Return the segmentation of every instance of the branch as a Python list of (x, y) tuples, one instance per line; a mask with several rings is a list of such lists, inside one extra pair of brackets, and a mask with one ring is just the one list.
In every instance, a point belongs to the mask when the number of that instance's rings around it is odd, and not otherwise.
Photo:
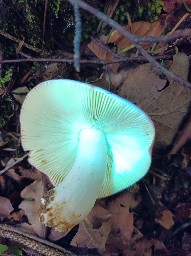
[[(0, 64), (23, 63), (21, 62), (41, 62), (58, 63), (74, 63), (74, 59), (62, 58), (54, 58), (56, 59), (50, 58), (29, 58), (27, 59), (20, 59), (4, 60), (0, 60)], [(84, 63), (103, 65), (117, 63), (129, 62), (142, 63), (149, 62), (142, 57), (135, 57), (129, 58), (131, 57), (126, 57), (124, 58), (119, 58), (115, 60), (109, 61), (104, 61), (97, 59), (89, 60), (85, 59), (81, 59), (80, 62), (81, 63), (86, 64)], [(159, 60), (167, 60), (172, 59), (173, 56), (167, 55), (163, 55), (165, 56), (159, 56), (153, 57), (154, 59)]]
[[(22, 43), (22, 40), (20, 40), (13, 36), (7, 33), (2, 30), (0, 30), (0, 35), (1, 35), (9, 39), (18, 43), (18, 44)], [(23, 43), (23, 46), (37, 53), (40, 53), (47, 54), (49, 53), (45, 51), (34, 47), (26, 43)]]
[(138, 37), (132, 34), (116, 22), (103, 13), (97, 10), (93, 7), (83, 1), (79, 0), (68, 0), (73, 6), (76, 2), (77, 1), (79, 6), (93, 15), (104, 21), (113, 28), (117, 30), (124, 36), (131, 40), (132, 43), (142, 55), (143, 56), (147, 59), (158, 72), (161, 73), (165, 74), (169, 79), (172, 79), (176, 81), (183, 86), (191, 88), (191, 84), (189, 83), (185, 80), (163, 67), (148, 53), (143, 48), (138, 42)]
[(37, 237), (33, 235), (26, 233), (15, 227), (4, 224), (0, 224), (0, 238), (8, 239), (11, 241), (24, 247), (35, 251), (43, 255), (48, 256), (61, 256), (65, 255), (70, 256), (74, 256), (75, 254), (61, 247), (56, 245), (56, 244), (49, 242), (43, 239)]
[(9, 169), (14, 167), (16, 165), (21, 162), (27, 157), (28, 157), (28, 153), (23, 156), (19, 158), (9, 165), (8, 165), (2, 170), (0, 170), (0, 175), (1, 175), (5, 172), (9, 170)]
[(81, 34), (81, 24), (82, 26), (81, 20), (80, 11), (77, 0), (74, 5), (75, 22), (75, 29), (74, 46), (74, 66), (77, 72), (81, 71), (80, 70), (80, 50)]
[(175, 31), (172, 35), (163, 35), (159, 37), (145, 37), (134, 35), (135, 37), (136, 42), (138, 43), (142, 42), (157, 43), (175, 41), (173, 40), (191, 37), (191, 29), (187, 28), (183, 30), (179, 30)]

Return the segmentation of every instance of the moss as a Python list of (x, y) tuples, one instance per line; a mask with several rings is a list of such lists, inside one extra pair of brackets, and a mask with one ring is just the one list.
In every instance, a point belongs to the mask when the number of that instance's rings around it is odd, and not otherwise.
[(114, 14), (114, 19), (120, 23), (121, 24), (125, 24), (125, 26), (128, 22), (127, 16), (128, 12), (130, 16), (132, 20), (133, 21), (142, 20), (149, 21), (153, 21), (157, 19), (162, 10), (163, 5), (163, 1), (161, 0), (153, 0), (149, 1), (145, 0), (140, 1), (134, 0), (121, 0)]
[(0, 76), (0, 90), (2, 88), (4, 84), (10, 81), (12, 76), (12, 72), (13, 72), (11, 68), (9, 70), (8, 68), (5, 72), (4, 76)]
[(114, 20), (115, 20), (121, 24), (127, 24), (128, 20), (127, 19), (127, 13), (129, 13), (130, 9), (132, 4), (130, 0), (128, 1), (122, 0), (118, 6), (118, 7), (115, 12), (114, 15)]
[(0, 105), (0, 128), (2, 128), (10, 119), (13, 114), (13, 103), (10, 97), (8, 97), (4, 99), (3, 100)]
[[(62, 49), (66, 51), (73, 50), (74, 24), (73, 8), (71, 4), (66, 0), (49, 0), (48, 3), (46, 17), (45, 35), (43, 39), (43, 25), (45, 5), (45, 1), (37, 0), (32, 1), (24, 0), (2, 0), (3, 11), (2, 13), (0, 9), (0, 26), (4, 32), (21, 40), (24, 38), (25, 42), (34, 47), (45, 50), (50, 52), (50, 53), (57, 49)], [(83, 23), (83, 38), (88, 38), (92, 35), (95, 30), (91, 28), (97, 26), (99, 20), (90, 14), (85, 11), (81, 10), (82, 17)], [(93, 3), (94, 1), (99, 8), (103, 6), (102, 0), (92, 1), (90, 0), (86, 2)], [(14, 44), (14, 39), (11, 44)], [(9, 38), (5, 40), (10, 41)]]

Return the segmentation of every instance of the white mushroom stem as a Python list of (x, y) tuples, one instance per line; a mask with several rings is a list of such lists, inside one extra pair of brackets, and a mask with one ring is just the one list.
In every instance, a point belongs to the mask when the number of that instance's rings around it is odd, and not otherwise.
[(98, 196), (102, 186), (106, 168), (107, 160), (107, 148), (105, 134), (100, 130), (91, 128), (93, 129), (84, 129), (80, 132), (79, 139), (79, 146), (76, 158), (73, 167), (62, 183), (47, 193), (42, 200), (42, 206), (40, 216), (41, 221), (47, 225), (55, 228), (60, 231), (65, 231), (70, 229), (81, 222), (91, 210)]

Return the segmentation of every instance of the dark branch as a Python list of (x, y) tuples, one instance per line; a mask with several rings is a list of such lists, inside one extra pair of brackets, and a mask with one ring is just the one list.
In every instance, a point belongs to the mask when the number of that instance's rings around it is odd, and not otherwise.
[(113, 20), (103, 13), (97, 10), (93, 7), (83, 1), (79, 0), (67, 0), (73, 5), (74, 5), (76, 1), (77, 1), (79, 6), (93, 15), (104, 21), (109, 25), (120, 32), (121, 34), (131, 40), (132, 43), (142, 55), (143, 56), (149, 61), (156, 70), (158, 73), (162, 73), (168, 77), (170, 79), (172, 79), (176, 81), (182, 85), (186, 87), (187, 87), (191, 88), (191, 84), (189, 83), (185, 80), (175, 74), (174, 74), (165, 68), (160, 65), (148, 52), (144, 50), (142, 46), (138, 43), (138, 37), (132, 34), (127, 30), (125, 29), (115, 21)]
[[(0, 64), (6, 64), (30, 62), (37, 62), (62, 63), (74, 63), (74, 59), (62, 58), (57, 58), (53, 59), (49, 58), (29, 58), (27, 59), (20, 59), (4, 60), (0, 60)], [(125, 62), (130, 63), (128, 62), (140, 63), (144, 63), (149, 62), (142, 57), (133, 57), (135, 58), (126, 57), (124, 58), (119, 58), (115, 60), (109, 61), (104, 61), (97, 59), (88, 60), (84, 59), (82, 59), (81, 58), (80, 63), (86, 64), (84, 63), (103, 65), (117, 63), (121, 63)], [(172, 59), (173, 56), (167, 55), (163, 55), (165, 56), (159, 56), (153, 57), (154, 59), (159, 60), (167, 60)]]
[(74, 46), (74, 66), (77, 72), (81, 71), (80, 70), (80, 50), (81, 34), (81, 28), (82, 24), (81, 21), (80, 10), (77, 1), (76, 1), (73, 6), (74, 6), (75, 22), (75, 29)]

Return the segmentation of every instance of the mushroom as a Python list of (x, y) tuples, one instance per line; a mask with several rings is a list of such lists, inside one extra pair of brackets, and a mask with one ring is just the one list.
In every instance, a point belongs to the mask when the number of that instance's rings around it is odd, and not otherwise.
[(21, 139), (24, 150), (29, 150), (29, 161), (33, 166), (46, 173), (52, 181), (55, 187), (44, 195), (40, 215), (40, 220), (48, 226), (54, 227), (60, 231), (65, 231), (70, 229), (81, 222), (91, 210), (97, 198), (106, 197), (124, 190), (138, 181), (145, 175), (149, 168), (151, 161), (151, 151), (154, 138), (154, 127), (152, 122), (148, 116), (140, 109), (132, 103), (116, 95), (97, 87), (76, 81), (59, 79), (61, 80), (51, 80), (43, 82), (29, 92), (23, 104), (20, 117), (21, 127)]

